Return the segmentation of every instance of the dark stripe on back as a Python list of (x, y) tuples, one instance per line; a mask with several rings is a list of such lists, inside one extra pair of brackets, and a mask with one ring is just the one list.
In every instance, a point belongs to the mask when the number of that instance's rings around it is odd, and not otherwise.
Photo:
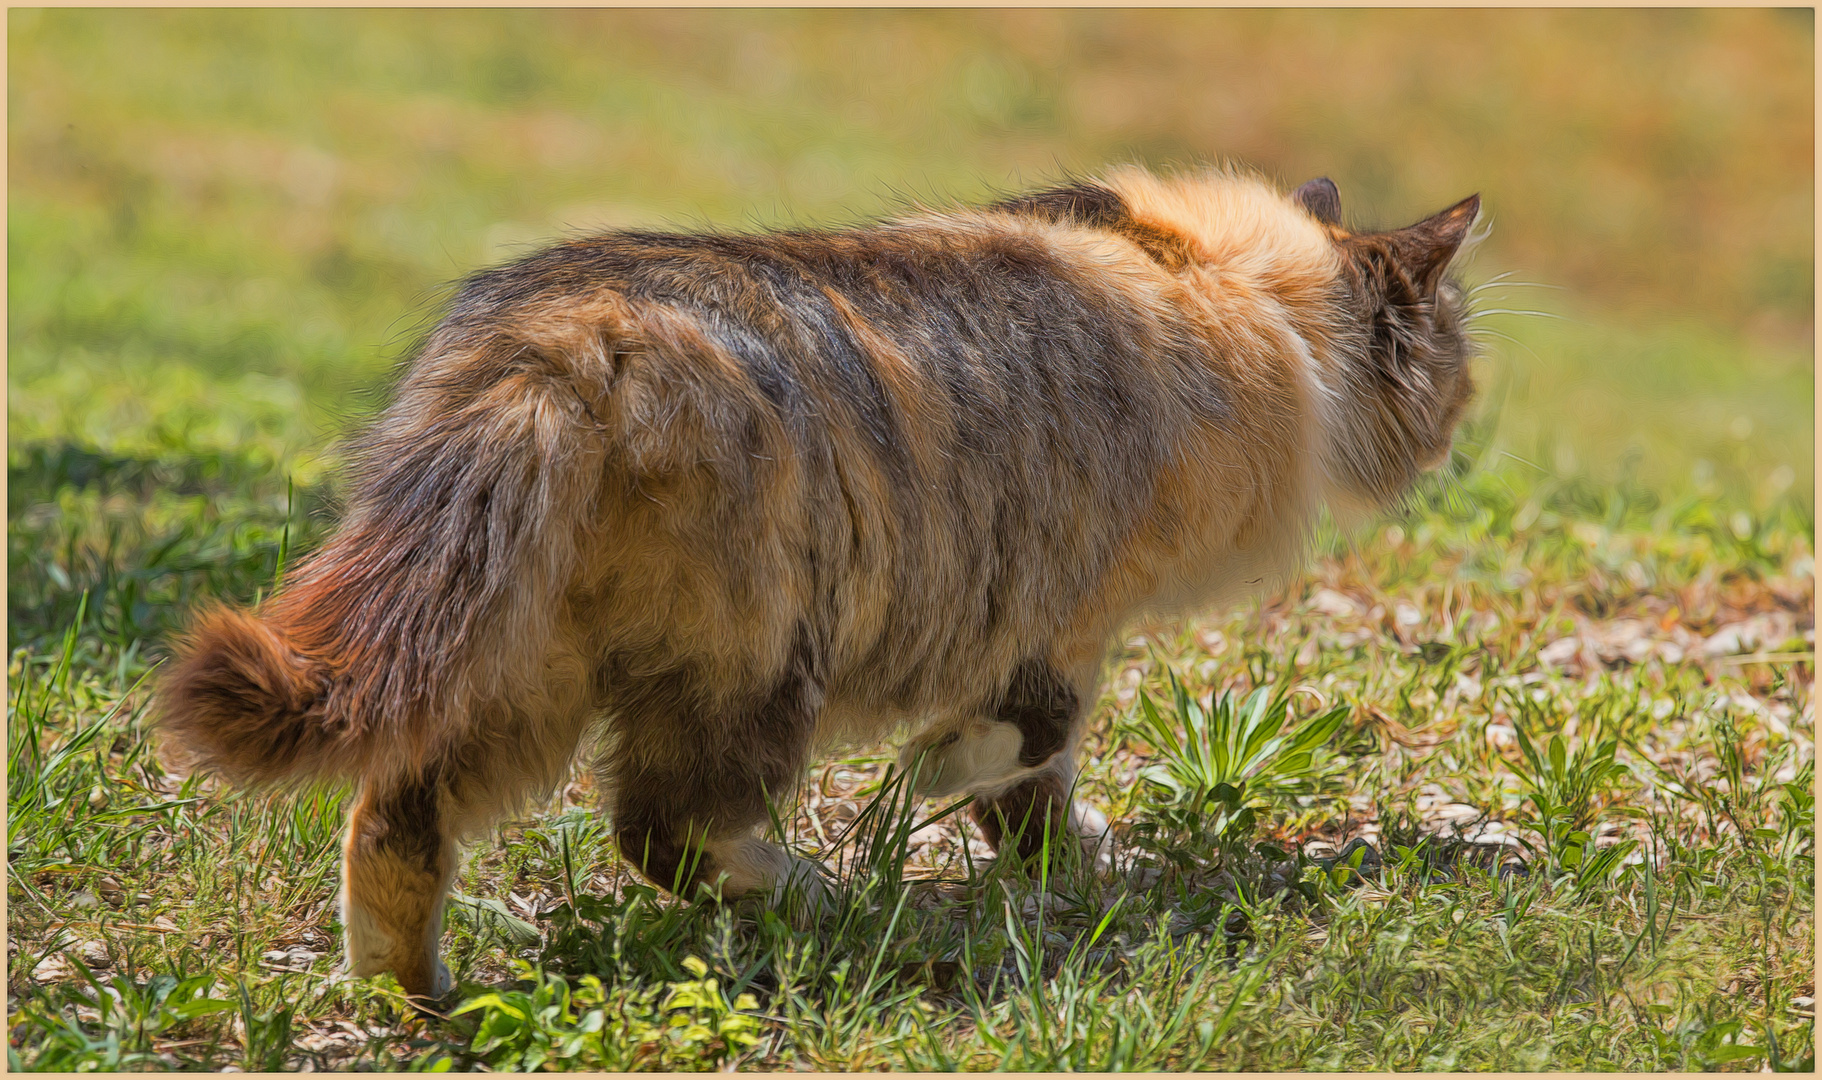
[(1098, 184), (1082, 183), (1024, 196), (994, 204), (989, 210), (1037, 218), (1051, 223), (1070, 224), (1113, 232), (1137, 244), (1155, 261), (1171, 270), (1180, 269), (1190, 261), (1191, 253), (1183, 238), (1171, 232), (1137, 221), (1119, 194)]
[(1023, 196), (991, 205), (990, 210), (1034, 217), (1054, 223), (1074, 223), (1093, 228), (1116, 229), (1131, 219), (1129, 210), (1117, 192), (1099, 185), (1083, 183)]

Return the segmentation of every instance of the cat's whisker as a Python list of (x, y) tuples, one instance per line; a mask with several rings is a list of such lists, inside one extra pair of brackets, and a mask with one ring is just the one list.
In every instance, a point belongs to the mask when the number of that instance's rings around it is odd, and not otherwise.
[(1502, 448), (1499, 452), (1502, 456), (1511, 459), (1536, 470), (1540, 473), (1548, 474), (1549, 470), (1538, 464), (1508, 450)]
[(1528, 309), (1490, 308), (1482, 308), (1473, 312), (1476, 318), (1498, 315), (1519, 316), (1530, 316), (1567, 321), (1567, 317), (1558, 313)]
[(1493, 338), (1503, 340), (1531, 351), (1528, 344), (1506, 332), (1488, 327), (1478, 327), (1472, 327), (1467, 331), (1470, 336), (1476, 338)]
[(1513, 281), (1509, 282), (1488, 282), (1468, 289), (1468, 295), (1473, 296), (1491, 290), (1514, 288), (1535, 288), (1556, 291), (1567, 291), (1563, 286), (1539, 282)]
[(1509, 280), (1510, 270), (1469, 288), (1466, 293), (1471, 296), (1490, 289), (1507, 288), (1539, 288), (1557, 291), (1566, 291), (1566, 286), (1548, 283), (1516, 280)]
[(1505, 341), (1520, 350), (1532, 361), (1540, 365), (1544, 360), (1530, 344), (1510, 334), (1488, 327), (1471, 327), (1467, 332), (1468, 336), (1478, 341), (1491, 338)]

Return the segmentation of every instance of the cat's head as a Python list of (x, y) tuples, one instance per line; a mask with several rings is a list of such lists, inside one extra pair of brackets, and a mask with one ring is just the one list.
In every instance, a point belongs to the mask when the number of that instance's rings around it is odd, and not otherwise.
[(1321, 177), (1295, 190), (1291, 199), (1327, 229), (1341, 258), (1341, 280), (1352, 327), (1342, 346), (1335, 421), (1342, 430), (1331, 432), (1329, 474), (1345, 496), (1380, 504), (1405, 492), (1420, 473), (1447, 462), (1454, 432), (1474, 391), (1469, 367), (1475, 350), (1465, 324), (1468, 316), (1464, 289), (1446, 271), (1467, 238), (1480, 208), (1478, 194), (1406, 228), (1380, 232), (1352, 232), (1341, 225), (1339, 192), (1331, 181)]

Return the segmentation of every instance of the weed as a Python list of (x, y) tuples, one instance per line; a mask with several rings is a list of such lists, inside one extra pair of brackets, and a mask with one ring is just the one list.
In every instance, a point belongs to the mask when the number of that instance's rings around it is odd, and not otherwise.
[[(21, 1054), (17, 1039), (9, 1048), (9, 1067), (22, 1070), (83, 1072), (108, 1071), (162, 1064), (154, 1046), (159, 1037), (182, 1025), (234, 1009), (234, 1002), (209, 996), (217, 977), (205, 974), (183, 978), (169, 974), (156, 975), (143, 984), (135, 984), (122, 975), (100, 979), (77, 957), (66, 954), (64, 958), (84, 982), (87, 992), (72, 989), (64, 995), (68, 1011), (48, 1012), (47, 1002), (34, 1003), (26, 1015), (13, 1020), (15, 1027), (24, 1020), (35, 1037)], [(275, 1059), (262, 1057), (260, 1068), (273, 1068)]]
[(1626, 771), (1615, 759), (1619, 740), (1611, 738), (1592, 746), (1570, 751), (1561, 735), (1552, 735), (1544, 751), (1537, 750), (1521, 725), (1514, 729), (1523, 762), (1518, 772), (1532, 810), (1520, 820), (1542, 838), (1543, 852), (1552, 871), (1575, 876), (1578, 887), (1592, 887), (1605, 879), (1636, 844), (1632, 840), (1594, 852), (1592, 828), (1607, 788)]
[(521, 964), (521, 975), (534, 988), (490, 993), (466, 1001), (454, 1014), (480, 1013), (471, 1050), (491, 1067), (530, 1071), (549, 1066), (625, 1071), (635, 1069), (711, 1069), (733, 1060), (758, 1041), (759, 1021), (751, 1014), (758, 1006), (751, 994), (741, 994), (730, 1004), (703, 961), (690, 955), (681, 962), (690, 978), (642, 992), (609, 991), (595, 975), (582, 976), (580, 989), (572, 992), (566, 981)]

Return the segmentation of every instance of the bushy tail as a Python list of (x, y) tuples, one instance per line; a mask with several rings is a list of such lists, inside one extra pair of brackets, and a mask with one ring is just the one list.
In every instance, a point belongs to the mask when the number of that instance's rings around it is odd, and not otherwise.
[(435, 334), (390, 407), (353, 453), (349, 509), (334, 538), (287, 573), (284, 585), (254, 614), (218, 608), (203, 613), (176, 651), (159, 691), (162, 720), (174, 752), (233, 781), (248, 783), (412, 771), (432, 766), (445, 751), (468, 740), (477, 700), (503, 702), (535, 694), (555, 619), (601, 474), (602, 442), (586, 402), (601, 396), (576, 371), (600, 339), (536, 341), (468, 328), (453, 319)]
[(358, 771), (360, 751), (354, 732), (329, 716), (330, 671), (324, 664), (299, 652), (276, 628), (252, 614), (221, 606), (203, 611), (175, 647), (171, 664), (158, 685), (158, 715), (170, 751), (188, 766), (204, 768), (239, 784), (265, 784)]

